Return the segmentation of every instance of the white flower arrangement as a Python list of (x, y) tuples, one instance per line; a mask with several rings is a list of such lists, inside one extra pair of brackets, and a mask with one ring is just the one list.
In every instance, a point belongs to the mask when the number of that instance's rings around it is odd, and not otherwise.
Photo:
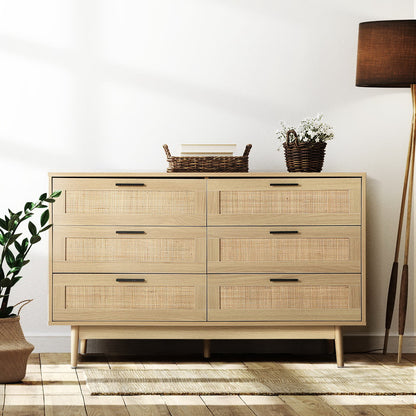
[(322, 122), (323, 114), (317, 114), (317, 117), (309, 117), (302, 120), (297, 128), (287, 126), (282, 120), (280, 123), (281, 129), (276, 131), (277, 137), (283, 144), (288, 140), (289, 143), (293, 143), (297, 140), (301, 143), (310, 143), (325, 142), (334, 138), (333, 128), (329, 124)]

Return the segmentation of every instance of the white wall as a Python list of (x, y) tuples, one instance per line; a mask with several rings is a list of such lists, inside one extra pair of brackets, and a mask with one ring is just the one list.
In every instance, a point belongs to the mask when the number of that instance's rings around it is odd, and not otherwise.
[[(367, 89), (354, 87), (358, 23), (367, 20), (413, 18), (413, 0), (315, 0), (175, 0), (59, 0), (0, 0), (0, 146), (1, 190), (0, 213), (8, 207), (16, 209), (48, 188), (48, 171), (165, 171), (166, 164), (161, 145), (166, 142), (177, 152), (177, 144), (187, 141), (237, 142), (241, 151), (246, 143), (253, 143), (250, 171), (285, 171), (283, 152), (278, 152), (274, 133), (281, 119), (295, 123), (303, 117), (322, 112), (335, 127), (336, 139), (328, 145), (324, 171), (366, 171), (368, 175), (368, 328), (351, 332), (382, 336), (384, 332), (384, 313), (389, 275), (392, 261), (411, 111), (409, 89)], [(33, 249), (32, 260), (12, 299), (35, 298), (34, 302), (24, 310), (21, 322), (28, 336), (68, 335), (68, 328), (47, 326), (47, 300), (48, 248), (46, 239)], [(413, 299), (410, 295), (406, 334), (413, 334)], [(395, 314), (393, 333), (397, 330)]]

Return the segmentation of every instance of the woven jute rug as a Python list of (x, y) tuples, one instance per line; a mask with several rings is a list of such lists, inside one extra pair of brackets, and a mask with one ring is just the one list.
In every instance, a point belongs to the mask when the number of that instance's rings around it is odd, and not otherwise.
[(317, 370), (305, 369), (264, 369), (260, 370), (240, 369), (147, 370), (86, 370), (87, 384), (92, 395), (224, 395), (244, 394), (249, 395), (331, 395), (335, 394), (350, 395), (410, 395), (415, 394), (415, 367), (400, 367), (386, 368), (363, 368), (321, 369)]

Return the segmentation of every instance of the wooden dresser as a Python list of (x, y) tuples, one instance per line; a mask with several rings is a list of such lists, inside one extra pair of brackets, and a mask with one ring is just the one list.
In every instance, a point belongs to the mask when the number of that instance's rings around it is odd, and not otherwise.
[(50, 324), (71, 325), (71, 366), (76, 367), (79, 344), (85, 354), (87, 339), (127, 338), (134, 339), (204, 339), (204, 355), (209, 357), (209, 339), (279, 339), (288, 338), (311, 339), (335, 339), (338, 367), (343, 365), (342, 326), (365, 325), (365, 173), (290, 174), (286, 173), (186, 174), (147, 173), (127, 174), (51, 173), (50, 178), (51, 191), (62, 190), (62, 195), (53, 206), (53, 225), (50, 241)]

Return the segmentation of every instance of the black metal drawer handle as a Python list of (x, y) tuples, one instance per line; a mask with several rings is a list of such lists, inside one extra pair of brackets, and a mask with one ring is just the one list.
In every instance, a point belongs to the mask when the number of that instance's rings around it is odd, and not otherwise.
[(116, 231), (116, 234), (145, 234), (145, 231)]
[(289, 230), (285, 231), (270, 231), (270, 234), (299, 234), (299, 231), (293, 230)]
[(297, 183), (270, 183), (270, 186), (299, 186), (299, 184)]
[(129, 282), (146, 282), (146, 279), (142, 278), (136, 279), (138, 278), (118, 278), (117, 277), (116, 282), (122, 282), (120, 283)]
[(299, 279), (295, 278), (286, 278), (288, 279), (282, 278), (272, 278), (271, 277), (270, 282), (299, 282)]
[(147, 186), (143, 183), (117, 183), (114, 185), (119, 186), (133, 186), (131, 187), (140, 186)]

